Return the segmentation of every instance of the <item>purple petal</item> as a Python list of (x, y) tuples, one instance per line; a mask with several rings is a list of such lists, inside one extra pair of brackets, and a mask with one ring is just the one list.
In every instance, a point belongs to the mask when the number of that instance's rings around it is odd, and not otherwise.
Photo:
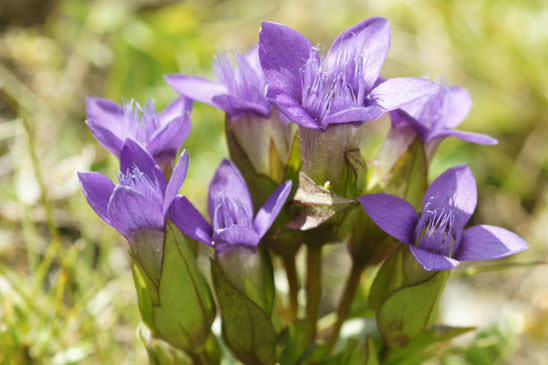
[(153, 134), (147, 144), (147, 149), (151, 155), (155, 157), (167, 156), (174, 158), (177, 152), (188, 136), (192, 127), (191, 121), (188, 114), (186, 114), (168, 122)]
[(261, 28), (259, 36), (259, 56), (264, 73), (269, 85), (284, 92), (296, 100), (300, 100), (302, 95), (301, 84), (301, 77), (300, 73), (311, 54), (312, 50), (312, 46), (305, 36), (293, 29), (284, 25), (271, 22), (263, 22)]
[(253, 112), (263, 116), (267, 116), (271, 110), (263, 105), (255, 103), (248, 101), (236, 96), (228, 95), (218, 95), (212, 98), (216, 105), (223, 110), (231, 117), (233, 117), (241, 113), (249, 112)]
[(467, 165), (458, 165), (446, 171), (434, 180), (425, 193), (422, 205), (422, 211), (429, 209), (435, 211), (453, 211), (455, 219), (454, 225), (458, 230), (463, 228), (473, 213), (475, 209), (477, 201), (477, 189), (474, 177)]
[(84, 195), (89, 204), (101, 219), (110, 224), (110, 220), (108, 219), (107, 208), (109, 200), (114, 188), (114, 186), (110, 179), (99, 173), (95, 172), (79, 172), (78, 175)]
[(145, 229), (156, 230), (161, 230), (164, 225), (164, 218), (160, 206), (140, 193), (133, 189), (125, 186), (117, 185), (114, 189), (107, 207), (108, 216), (110, 220), (110, 224), (129, 240), (137, 231)]
[(198, 211), (188, 200), (186, 197), (179, 196), (174, 199), (169, 212), (172, 220), (183, 233), (193, 239), (207, 244), (212, 246), (212, 227)]
[(459, 261), (440, 254), (424, 250), (413, 245), (409, 245), (411, 251), (416, 260), (421, 264), (426, 271), (441, 271), (450, 269), (456, 267), (459, 263)]
[(161, 125), (165, 125), (171, 121), (182, 116), (189, 116), (191, 112), (192, 108), (192, 100), (188, 98), (184, 97), (179, 97), (168, 105), (158, 116)]
[(181, 154), (178, 162), (173, 170), (170, 180), (166, 188), (164, 197), (163, 206), (163, 212), (164, 216), (165, 216), (177, 194), (183, 183), (186, 177), (187, 172), (188, 168), (188, 155), (185, 149)]
[(209, 185), (208, 196), (208, 213), (211, 219), (214, 217), (215, 205), (216, 197), (220, 195), (230, 198), (236, 205), (244, 210), (248, 217), (253, 217), (253, 208), (251, 198), (246, 184), (241, 174), (234, 164), (230, 160), (224, 159), (223, 160), (218, 167)]
[(164, 75), (164, 80), (174, 89), (180, 94), (194, 100), (211, 105), (217, 106), (212, 100), (214, 96), (228, 93), (227, 88), (223, 85), (219, 83), (203, 78), (197, 76), (181, 74), (171, 74), (169, 75)]
[(403, 243), (410, 244), (413, 238), (412, 238), (418, 219), (418, 215), (413, 206), (402, 198), (388, 194), (381, 193), (375, 194), (368, 194), (358, 198), (362, 206), (372, 220), (385, 232)]
[(106, 128), (113, 131), (114, 134), (118, 134), (120, 127), (121, 129), (120, 121), (123, 115), (123, 108), (118, 104), (108, 99), (93, 97), (86, 97), (86, 119), (95, 121)]
[(325, 125), (356, 122), (365, 122), (377, 119), (381, 117), (385, 110), (375, 105), (364, 107), (355, 107), (343, 110), (333, 114), (329, 115), (323, 119), (323, 124)]
[(451, 136), (461, 139), (468, 142), (485, 145), (494, 145), (498, 144), (498, 140), (488, 135), (484, 134), (475, 133), (455, 130), (447, 129), (442, 130), (434, 132), (428, 136), (428, 140), (429, 140)]
[(163, 197), (167, 183), (165, 177), (159, 167), (155, 163), (152, 157), (140, 144), (132, 139), (127, 139), (122, 149), (120, 160), (120, 171), (123, 173), (127, 173), (127, 171), (132, 171), (134, 167), (138, 168), (140, 172), (147, 176), (147, 177), (154, 185), (157, 192)]
[(283, 91), (279, 89), (268, 86), (266, 92), (266, 96), (279, 111), (288, 119), (306, 128), (319, 129), (321, 128), (310, 115), (301, 105), (301, 104)]
[(420, 137), (423, 142), (427, 140), (431, 133), (431, 129), (426, 127), (412, 116), (402, 109), (397, 109), (397, 110), (389, 112), (392, 123), (392, 128), (400, 128), (404, 125), (407, 125), (409, 127)]
[(423, 96), (433, 94), (439, 90), (439, 86), (431, 81), (419, 78), (405, 77), (407, 78), (397, 78), (389, 79), (377, 86), (370, 92), (369, 96), (372, 101), (387, 111), (394, 110)]
[(101, 123), (97, 121), (92, 119), (87, 119), (86, 124), (94, 136), (101, 145), (114, 155), (119, 158), (121, 150), (123, 146), (123, 142), (109, 129)]
[(261, 74), (263, 73), (259, 57), (259, 45), (257, 44), (251, 48), (245, 55), (244, 58), (247, 63), (252, 69)]
[(234, 245), (257, 246), (261, 238), (255, 231), (252, 227), (234, 225), (224, 229), (217, 232), (214, 232), (213, 236), (214, 246), (216, 250), (219, 249), (222, 251), (225, 245)]
[(488, 225), (479, 225), (467, 228), (463, 233), (462, 239), (459, 250), (456, 256), (460, 260), (488, 260), (500, 258), (512, 255), (528, 248), (527, 244), (524, 240), (514, 233), (500, 227)]
[(365, 68), (363, 77), (367, 85), (367, 89), (371, 89), (380, 74), (381, 69), (387, 56), (390, 45), (390, 35), (389, 22), (385, 19), (381, 17), (375, 17), (364, 20), (341, 33), (332, 44), (326, 58), (327, 65), (331, 68), (339, 66), (343, 66), (338, 61), (345, 53), (366, 56), (367, 63)]
[(259, 237), (263, 237), (275, 220), (286, 201), (291, 191), (292, 183), (291, 181), (286, 181), (277, 188), (258, 212), (254, 221), (254, 228)]
[(445, 112), (444, 125), (447, 128), (454, 128), (458, 126), (466, 117), (469, 113), (471, 109), (472, 103), (471, 98), (467, 90), (461, 87), (455, 86), (450, 86), (449, 89), (447, 103), (445, 107), (446, 108)]

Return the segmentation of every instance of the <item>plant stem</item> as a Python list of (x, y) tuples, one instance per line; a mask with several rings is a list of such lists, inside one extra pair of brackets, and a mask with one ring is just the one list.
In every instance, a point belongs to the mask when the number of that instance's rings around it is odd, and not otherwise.
[(307, 245), (307, 266), (306, 289), (306, 317), (307, 327), (305, 339), (305, 344), (310, 345), (314, 343), (316, 335), (319, 310), (319, 306), (321, 294), (322, 255), (322, 245)]
[(289, 286), (289, 321), (294, 322), (297, 316), (299, 307), (298, 299), (299, 283), (294, 256), (287, 255), (282, 257), (283, 262), (286, 273)]
[(346, 281), (344, 290), (339, 303), (337, 311), (337, 318), (328, 341), (328, 351), (331, 352), (339, 337), (342, 326), (348, 315), (354, 297), (359, 286), (361, 275), (365, 267), (366, 266), (353, 262), (349, 276)]

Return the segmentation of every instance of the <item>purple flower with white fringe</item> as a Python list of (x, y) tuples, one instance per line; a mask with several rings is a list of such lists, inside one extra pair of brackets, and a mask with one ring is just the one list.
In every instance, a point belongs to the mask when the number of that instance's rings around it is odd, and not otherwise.
[(344, 31), (335, 39), (325, 57), (321, 58), (317, 49), (300, 33), (284, 25), (270, 22), (263, 22), (259, 38), (259, 57), (268, 84), (266, 96), (287, 118), (304, 127), (324, 130), (331, 124), (362, 122), (378, 119), (383, 113), (393, 110), (417, 98), (437, 91), (437, 85), (424, 79), (416, 78), (394, 78), (385, 81), (379, 78), (390, 44), (389, 22), (385, 18), (375, 17), (367, 19)]
[(155, 112), (153, 103), (149, 101), (144, 107), (132, 100), (128, 102), (123, 101), (122, 106), (108, 99), (89, 97), (86, 100), (86, 112), (87, 118), (86, 123), (98, 141), (109, 151), (119, 158), (126, 139), (132, 139), (138, 142), (151, 154), (158, 164), (163, 165), (167, 162), (171, 162), (175, 157), (178, 151), (190, 132), (191, 128), (190, 112), (192, 107), (192, 101), (184, 97), (180, 97), (170, 104), (159, 114)]
[(475, 260), (489, 260), (509, 256), (528, 248), (527, 243), (514, 233), (499, 227), (488, 225), (478, 225), (463, 229), (476, 209), (477, 197), (476, 183), (473, 174), (466, 165), (459, 165), (448, 170), (438, 177), (429, 187), (424, 195), (420, 217), (411, 204), (399, 197), (382, 193), (364, 195), (358, 199), (369, 216), (386, 233), (409, 246), (412, 253), (425, 270), (433, 270), (438, 271), (450, 269), (458, 265), (460, 261)]
[(499, 142), (488, 135), (455, 130), (458, 125), (462, 123), (470, 111), (472, 102), (469, 94), (466, 89), (457, 86), (441, 85), (438, 92), (435, 94), (422, 97), (390, 113), (391, 119), (394, 126), (408, 125), (415, 131), (431, 151), (445, 138), (451, 136), (461, 139), (468, 142), (487, 145), (494, 145)]
[(164, 78), (169, 85), (182, 95), (197, 101), (217, 107), (223, 110), (232, 118), (245, 113), (252, 113), (267, 117), (272, 107), (269, 101), (264, 97), (265, 87), (265, 78), (258, 59), (257, 47), (253, 47), (246, 55), (235, 53), (236, 67), (233, 66), (229, 55), (223, 52), (218, 53), (213, 66), (217, 82), (193, 75), (177, 74), (165, 75)]
[(186, 176), (188, 165), (188, 158), (185, 150), (181, 155), (168, 183), (160, 168), (155, 163), (151, 155), (133, 139), (127, 139), (120, 152), (120, 163), (119, 184), (115, 186), (108, 177), (96, 172), (82, 172), (78, 173), (83, 192), (89, 204), (93, 208), (97, 215), (114, 228), (126, 238), (130, 244), (130, 253), (142, 264), (152, 277), (158, 277), (160, 272), (164, 233), (165, 220), (168, 215), (169, 209)]
[(225, 159), (219, 165), (209, 186), (207, 210), (212, 223), (208, 222), (185, 197), (176, 197), (171, 209), (171, 215), (180, 230), (190, 237), (214, 247), (218, 254), (231, 247), (242, 246), (254, 249), (273, 223), (288, 197), (292, 186), (291, 181), (287, 181), (279, 186), (272, 194), (254, 217), (252, 201), (246, 184), (241, 174), (231, 161)]

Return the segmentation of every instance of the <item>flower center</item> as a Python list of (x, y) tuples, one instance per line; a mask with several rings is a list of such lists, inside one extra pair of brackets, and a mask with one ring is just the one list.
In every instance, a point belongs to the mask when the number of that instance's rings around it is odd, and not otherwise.
[(425, 205), (419, 221), (415, 231), (415, 245), (426, 250), (444, 255), (451, 258), (456, 249), (460, 236), (455, 224), (456, 217), (454, 207), (452, 204), (442, 207), (433, 207), (432, 201), (428, 201)]
[(122, 130), (126, 135), (122, 137), (135, 139), (137, 141), (146, 144), (148, 139), (155, 131), (161, 127), (160, 121), (155, 111), (153, 102), (149, 100), (145, 106), (142, 106), (132, 99), (128, 101), (123, 100), (122, 106), (123, 112), (122, 124), (123, 126)]
[(316, 48), (314, 48), (300, 73), (302, 94), (302, 105), (322, 128), (326, 128), (322, 120), (327, 116), (352, 107), (365, 106), (365, 96), (368, 91), (363, 77), (366, 64), (366, 58), (354, 49), (349, 52), (340, 52), (333, 63), (328, 63), (326, 58), (320, 59)]
[(120, 184), (131, 188), (141, 193), (145, 196), (151, 200), (155, 202), (161, 207), (163, 203), (163, 193), (157, 184), (153, 181), (136, 166), (133, 166), (131, 170), (129, 169), (125, 172), (120, 171), (118, 178)]
[(251, 226), (251, 222), (252, 220), (244, 208), (238, 205), (232, 200), (225, 196), (220, 194), (215, 201), (215, 207), (213, 220), (214, 230), (221, 230), (235, 226), (233, 225), (247, 227)]

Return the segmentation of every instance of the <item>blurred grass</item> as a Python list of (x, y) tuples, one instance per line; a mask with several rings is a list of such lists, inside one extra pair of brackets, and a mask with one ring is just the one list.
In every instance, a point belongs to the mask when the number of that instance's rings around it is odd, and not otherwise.
[[(218, 48), (246, 50), (256, 42), (261, 20), (275, 20), (296, 28), (326, 49), (337, 33), (364, 18), (380, 14), (391, 21), (392, 45), (383, 73), (387, 76), (427, 75), (469, 88), (474, 102), (472, 112), (460, 129), (491, 134), (501, 141), (497, 147), (478, 146), (451, 139), (443, 143), (431, 169), (432, 176), (457, 163), (468, 162), (478, 179), (480, 202), (474, 221), (505, 226), (526, 237), (532, 248), (518, 260), (547, 258), (548, 190), (548, 10), (541, 0), (518, 1), (470, 0), (404, 2), (396, 0), (330, 2), (326, 0), (231, 1), (73, 0), (42, 1), (44, 7), (31, 11), (30, 1), (6, 0), (0, 12), (0, 264), (0, 363), (146, 363), (145, 352), (137, 337), (138, 315), (124, 241), (91, 211), (80, 192), (75, 172), (92, 169), (115, 177), (116, 162), (94, 140), (84, 125), (86, 96), (104, 96), (119, 101), (123, 96), (143, 102), (150, 97), (161, 108), (177, 95), (162, 81), (163, 74), (181, 72), (211, 77), (211, 58)], [(490, 293), (513, 305), (510, 320), (516, 322), (512, 341), (521, 344), (504, 353), (503, 363), (534, 363), (548, 355), (548, 296), (545, 267), (513, 270), (509, 275), (489, 274), (465, 282), (470, 288)], [(185, 145), (190, 157), (189, 177), (182, 191), (204, 207), (206, 186), (219, 160), (226, 155), (222, 112), (196, 103), (192, 116), (194, 127)], [(54, 224), (60, 235), (59, 253), (47, 269), (44, 282), (36, 282), (37, 273), (54, 238), (48, 230), (47, 214), (32, 161), (27, 137), (19, 118), (26, 118), (51, 205)], [(471, 363), (490, 354), (481, 352), (482, 334), (468, 349), (444, 361), (448, 363)], [(496, 329), (495, 346), (505, 347), (509, 340)], [(346, 273), (327, 273), (327, 284), (340, 290), (332, 277)], [(486, 351), (495, 351), (491, 342)]]

